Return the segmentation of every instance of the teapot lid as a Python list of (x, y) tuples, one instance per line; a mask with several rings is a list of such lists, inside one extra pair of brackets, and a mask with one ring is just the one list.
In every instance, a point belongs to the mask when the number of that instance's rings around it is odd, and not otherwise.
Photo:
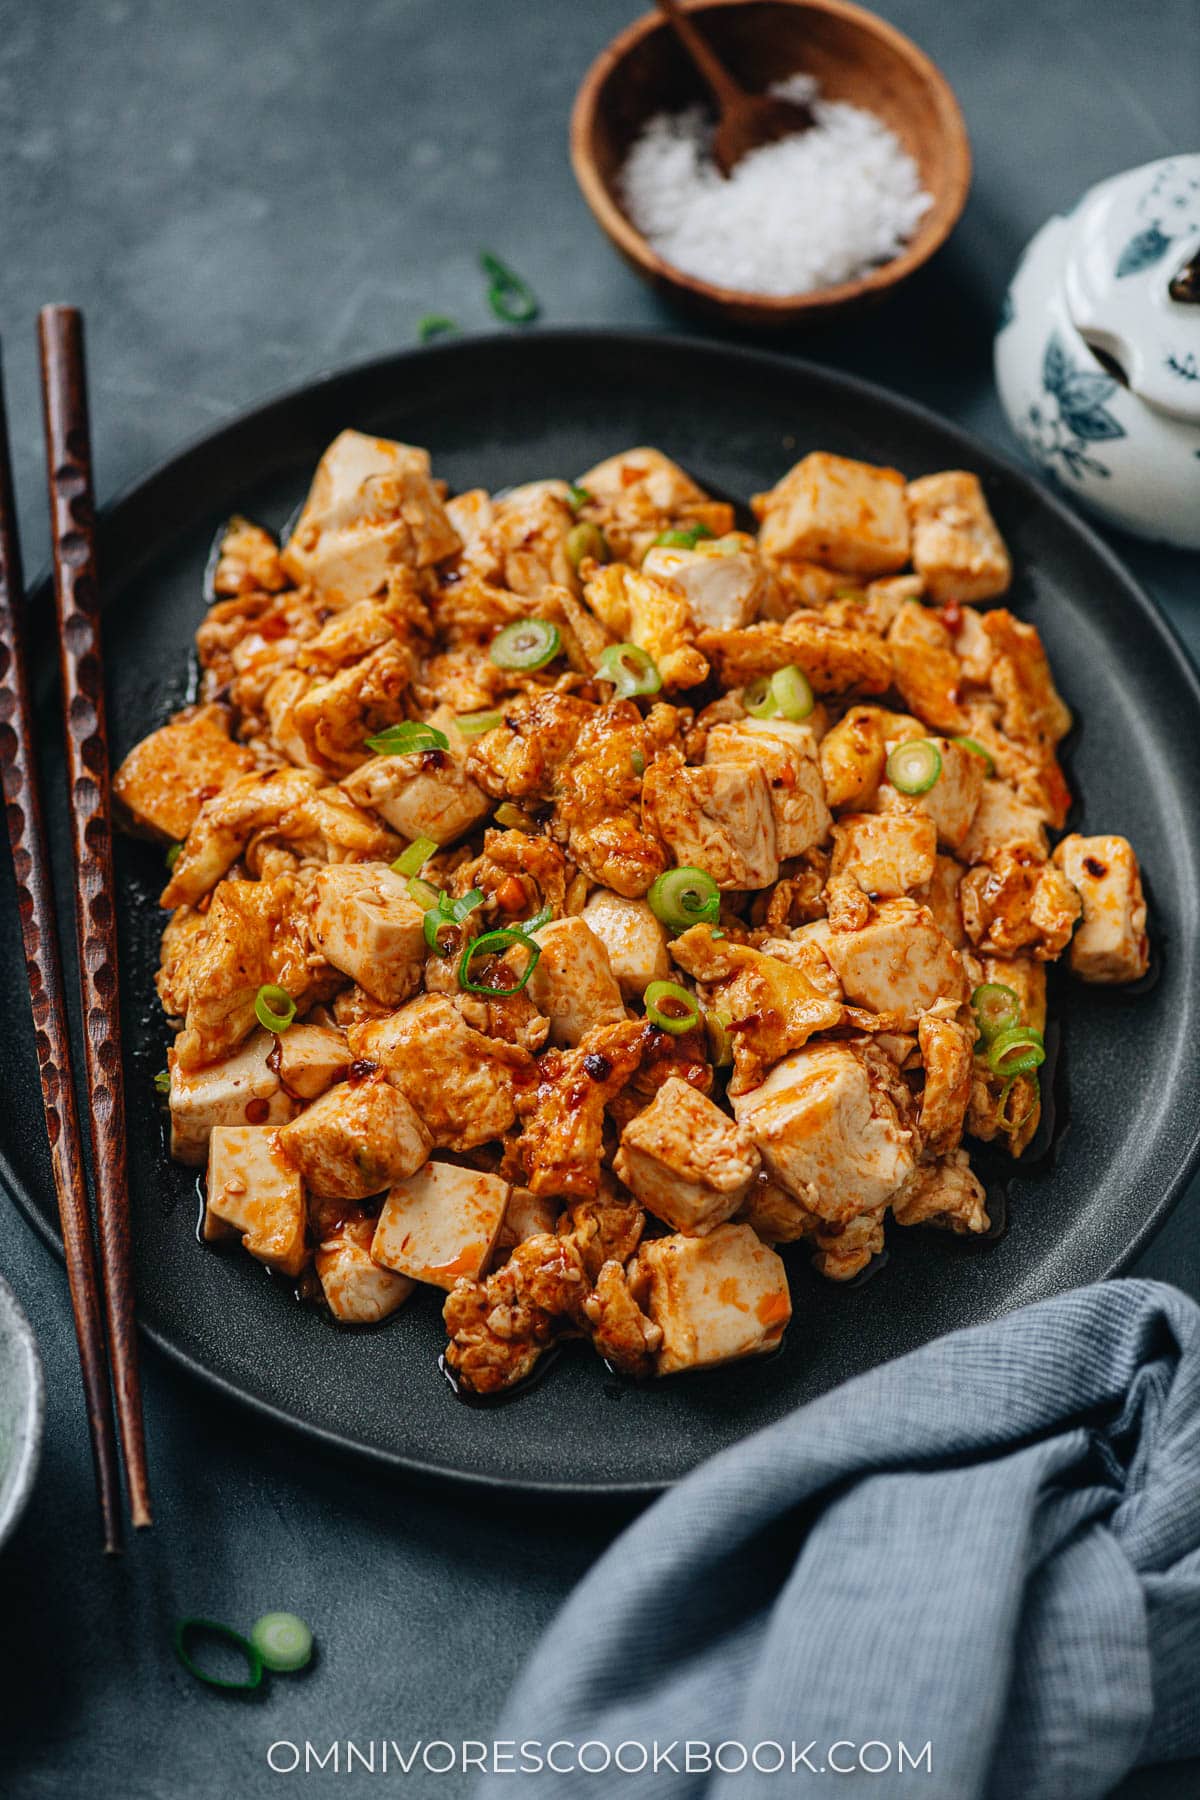
[(1066, 302), (1075, 327), (1090, 346), (1117, 365), (1132, 392), (1160, 409), (1192, 422), (1200, 422), (1200, 153), (1164, 158), (1108, 179), (1088, 192), (1073, 219), (1065, 271)]

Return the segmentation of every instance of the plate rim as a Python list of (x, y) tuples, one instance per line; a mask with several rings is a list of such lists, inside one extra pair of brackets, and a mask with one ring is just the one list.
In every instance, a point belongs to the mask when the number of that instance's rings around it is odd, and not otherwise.
[[(514, 353), (524, 343), (547, 343), (567, 348), (600, 342), (655, 353), (696, 354), (826, 386), (901, 415), (954, 441), (966, 465), (1002, 475), (1024, 497), (1051, 515), (1107, 568), (1157, 637), (1200, 715), (1200, 674), (1173, 622), (1095, 527), (1027, 466), (934, 409), (873, 381), (806, 358), (681, 332), (575, 326), (527, 331), (471, 334), (439, 343), (410, 346), (327, 368), (269, 393), (222, 422), (194, 434), (123, 485), (96, 512), (101, 535), (115, 515), (137, 501), (191, 456), (210, 451), (222, 439), (264, 424), (271, 413), (335, 389), (344, 382), (378, 376), (381, 381), (407, 366), (457, 360), (464, 351)], [(240, 1408), (336, 1455), (371, 1465), (422, 1488), (458, 1490), (462, 1495), (536, 1499), (549, 1503), (566, 1497), (599, 1505), (647, 1501), (684, 1479), (580, 1482), (483, 1473), (447, 1466), (386, 1448), (308, 1420), (242, 1388), (173, 1341), (168, 1333), (138, 1316), (139, 1332), (175, 1367)], [(1200, 1163), (1200, 1119), (1196, 1118), (1186, 1153), (1138, 1229), (1096, 1279), (1110, 1279), (1126, 1268), (1166, 1224)], [(61, 1263), (66, 1261), (61, 1238), (16, 1178), (6, 1144), (0, 1141), (0, 1182), (24, 1218)], [(46, 563), (25, 589), (30, 599), (47, 587), (52, 576)]]

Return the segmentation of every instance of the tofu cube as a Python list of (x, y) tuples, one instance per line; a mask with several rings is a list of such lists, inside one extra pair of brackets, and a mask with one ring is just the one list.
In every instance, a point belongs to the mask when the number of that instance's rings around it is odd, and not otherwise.
[(296, 585), (314, 588), (326, 604), (341, 606), (380, 592), (396, 565), (424, 568), (456, 552), (461, 546), (430, 473), (430, 458), (424, 449), (347, 430), (338, 435), (323, 454), (298, 521), (279, 559)]
[(420, 985), (426, 952), (423, 910), (408, 894), (406, 881), (385, 865), (342, 863), (323, 867), (315, 873), (311, 928), (312, 942), (329, 963), (386, 1006), (398, 1006), (413, 995)]
[(536, 1009), (550, 1020), (550, 1039), (555, 1045), (570, 1047), (577, 1045), (586, 1033), (602, 1025), (624, 1021), (626, 1014), (620, 989), (604, 946), (582, 916), (572, 916), (550, 921), (532, 935), (542, 950), (525, 989)]
[(409, 1298), (417, 1285), (410, 1279), (381, 1267), (370, 1254), (377, 1222), (370, 1217), (343, 1222), (322, 1241), (315, 1254), (315, 1268), (332, 1316), (342, 1324), (377, 1324), (391, 1315)]
[(229, 713), (215, 704), (188, 709), (138, 743), (119, 766), (112, 783), (113, 798), (134, 830), (166, 840), (181, 842), (190, 830), (204, 802), (254, 767), (254, 757), (246, 747), (230, 740)]
[(1053, 860), (1079, 892), (1083, 907), (1082, 919), (1071, 942), (1070, 965), (1074, 973), (1089, 983), (1116, 984), (1140, 979), (1149, 968), (1149, 941), (1146, 930), (1147, 910), (1137, 859), (1127, 840), (1115, 835), (1085, 837), (1072, 833), (1057, 846)]
[(898, 572), (909, 561), (910, 535), (904, 477), (896, 471), (816, 451), (795, 465), (768, 494), (756, 496), (752, 503), (761, 524), (759, 543), (765, 555), (781, 558), (800, 558), (854, 574), (873, 577)]
[(832, 931), (823, 947), (850, 1003), (895, 1017), (896, 1030), (911, 1029), (939, 997), (960, 1001), (967, 998), (967, 983), (960, 956), (939, 929), (930, 909), (910, 899), (894, 899), (875, 905), (870, 921), (860, 929), (848, 932)]
[(479, 1279), (493, 1254), (510, 1198), (510, 1184), (497, 1175), (432, 1160), (390, 1190), (379, 1218), (370, 1251), (376, 1262), (413, 1279), (450, 1290), (460, 1278)]
[(703, 1368), (770, 1351), (780, 1343), (792, 1312), (786, 1273), (780, 1257), (746, 1224), (721, 1224), (705, 1237), (667, 1236), (643, 1244), (637, 1261), (647, 1283), (647, 1310), (664, 1335), (656, 1360), (656, 1373), (663, 1375)]
[(989, 778), (984, 781), (970, 828), (958, 848), (960, 856), (968, 863), (992, 862), (1002, 850), (1030, 851), (1035, 860), (1046, 860), (1049, 847), (1045, 825), (1041, 814), (1020, 799), (1008, 782)]
[(639, 446), (607, 458), (584, 473), (578, 482), (595, 500), (620, 502), (633, 487), (656, 512), (670, 514), (705, 500), (704, 493), (679, 466), (658, 449), (647, 446)]
[(748, 890), (771, 885), (779, 874), (770, 786), (763, 768), (732, 765), (679, 766), (662, 757), (648, 769), (643, 785), (643, 821), (669, 845), (677, 864), (703, 867), (722, 889)]
[(396, 830), (411, 839), (426, 835), (441, 847), (470, 832), (491, 810), (492, 803), (467, 775), (463, 766), (449, 750), (434, 748), (397, 755), (381, 755), (365, 763), (342, 780), (343, 789), (357, 805), (374, 810)]
[(924, 794), (908, 795), (900, 792), (885, 778), (878, 790), (874, 804), (881, 813), (920, 815), (931, 819), (936, 827), (938, 842), (945, 849), (956, 850), (963, 844), (971, 828), (984, 788), (988, 766), (985, 758), (945, 738), (930, 738), (941, 758), (941, 770), (932, 786)]
[(928, 883), (915, 893), (915, 897), (929, 908), (939, 928), (954, 948), (960, 950), (966, 947), (968, 940), (964, 927), (961, 898), (961, 887), (964, 871), (962, 866), (955, 858), (939, 854), (936, 859), (934, 872)]
[(554, 1232), (563, 1206), (557, 1197), (535, 1195), (529, 1188), (513, 1186), (497, 1241), (500, 1248), (512, 1248), (532, 1237)]
[(832, 1042), (812, 1043), (780, 1060), (759, 1086), (733, 1099), (735, 1115), (757, 1145), (770, 1178), (825, 1222), (844, 1224), (864, 1213), (882, 1209), (913, 1172), (917, 1160), (912, 1131), (901, 1125), (893, 1100), (871, 1078), (865, 1062), (849, 1045)]
[(909, 482), (906, 493), (911, 530), (913, 566), (924, 579), (928, 593), (936, 602), (972, 603), (1003, 595), (1011, 583), (1011, 565), (1008, 553), (992, 517), (976, 474), (963, 471), (944, 471)]
[(780, 859), (793, 858), (826, 840), (832, 822), (826, 799), (816, 737), (806, 724), (785, 720), (748, 718), (734, 723), (719, 723), (708, 732), (705, 763), (761, 768), (768, 782), (775, 829), (776, 853)]
[(471, 1028), (448, 996), (428, 992), (383, 1018), (361, 1020), (347, 1031), (351, 1048), (357, 1057), (378, 1063), (401, 1092), (416, 1106), (439, 1148), (462, 1152), (502, 1136), (513, 1123), (517, 1108), (517, 1083), (536, 1085), (536, 1065), (525, 1051)]
[(343, 1082), (325, 1093), (280, 1132), (280, 1145), (315, 1197), (359, 1201), (375, 1194), (413, 1172), (427, 1157), (433, 1141), (420, 1117), (398, 1089), (379, 1071), (362, 1079)]
[(282, 1151), (277, 1129), (265, 1126), (216, 1126), (211, 1133), (206, 1192), (205, 1237), (211, 1241), (234, 1232), (242, 1236), (243, 1247), (259, 1261), (293, 1278), (299, 1276), (307, 1262), (305, 1201), (299, 1173)]
[(661, 545), (652, 546), (642, 561), (642, 572), (669, 583), (683, 593), (692, 623), (697, 629), (726, 630), (744, 627), (758, 616), (766, 584), (763, 565), (755, 553), (752, 539), (746, 538), (725, 546), (723, 540), (702, 540), (691, 550)]
[(613, 1164), (615, 1173), (649, 1210), (680, 1233), (703, 1235), (732, 1216), (738, 1209), (759, 1170), (760, 1158), (748, 1134), (714, 1103), (681, 1078), (672, 1076), (661, 1085), (652, 1103), (627, 1123)]
[(353, 1060), (344, 1033), (331, 1027), (309, 1024), (294, 1024), (277, 1039), (278, 1050), (274, 1059), (282, 1088), (294, 1099), (307, 1102), (315, 1099), (335, 1083), (344, 1079)]
[(834, 846), (830, 869), (831, 876), (851, 875), (866, 894), (895, 899), (931, 881), (936, 866), (937, 834), (932, 820), (916, 814), (843, 814), (833, 829)]
[(671, 978), (672, 967), (668, 951), (666, 930), (644, 900), (632, 899), (603, 888), (597, 890), (586, 903), (582, 915), (593, 933), (604, 946), (621, 993), (626, 1000), (640, 999), (646, 989), (653, 981)]
[(182, 1163), (201, 1167), (207, 1158), (211, 1133), (218, 1126), (276, 1126), (289, 1121), (296, 1107), (269, 1061), (276, 1039), (265, 1031), (256, 1031), (237, 1054), (193, 1070), (183, 1070), (176, 1062), (171, 1071), (169, 1098), (172, 1158)]

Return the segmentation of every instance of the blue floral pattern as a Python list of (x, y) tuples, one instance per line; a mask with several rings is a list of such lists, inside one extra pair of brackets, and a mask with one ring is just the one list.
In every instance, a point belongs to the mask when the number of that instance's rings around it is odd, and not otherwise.
[(1138, 204), (1138, 212), (1147, 222), (1128, 240), (1118, 259), (1115, 272), (1118, 278), (1134, 275), (1160, 261), (1176, 239), (1200, 229), (1200, 179), (1185, 173), (1173, 159), (1163, 164)]
[(1022, 425), (1022, 434), (1031, 453), (1046, 472), (1057, 475), (1064, 470), (1079, 482), (1088, 474), (1107, 479), (1111, 470), (1089, 450), (1090, 445), (1127, 436), (1124, 428), (1104, 404), (1117, 389), (1117, 380), (1098, 370), (1076, 365), (1056, 332), (1045, 347), (1042, 370), (1042, 387), (1047, 400), (1031, 403)]

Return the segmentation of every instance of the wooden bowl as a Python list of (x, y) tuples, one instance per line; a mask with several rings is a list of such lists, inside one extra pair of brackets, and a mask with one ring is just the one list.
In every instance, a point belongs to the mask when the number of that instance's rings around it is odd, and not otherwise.
[(810, 322), (882, 294), (926, 262), (946, 239), (964, 208), (970, 179), (970, 150), (964, 122), (950, 86), (929, 58), (890, 24), (846, 0), (701, 0), (689, 8), (731, 71), (755, 92), (802, 69), (816, 78), (825, 97), (849, 101), (872, 111), (893, 130), (918, 165), (923, 186), (934, 200), (902, 254), (853, 281), (794, 295), (766, 295), (714, 286), (663, 261), (631, 223), (616, 197), (616, 180), (632, 141), (653, 113), (679, 110), (708, 95), (663, 16), (651, 13), (632, 24), (596, 59), (581, 85), (573, 109), (570, 132), (572, 165), (587, 203), (607, 235), (636, 272), (663, 293), (697, 311), (749, 326), (778, 327)]

